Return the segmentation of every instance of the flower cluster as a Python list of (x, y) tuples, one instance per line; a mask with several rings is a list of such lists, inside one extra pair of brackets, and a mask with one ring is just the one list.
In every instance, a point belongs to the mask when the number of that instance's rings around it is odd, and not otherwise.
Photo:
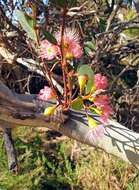
[(101, 122), (106, 123), (108, 119), (110, 114), (112, 113), (112, 109), (110, 105), (109, 104), (109, 97), (106, 95), (100, 95), (95, 98), (94, 99), (94, 103), (101, 111), (101, 118), (100, 116)]
[[(105, 121), (106, 123), (108, 119), (110, 114), (112, 113), (112, 109), (110, 105), (109, 104), (109, 97), (106, 95), (99, 95), (95, 97), (94, 97), (93, 101), (95, 105), (96, 106), (100, 109), (102, 114), (101, 115), (101, 121), (105, 123)], [(108, 86), (108, 82), (106, 77), (100, 74), (96, 74), (94, 77), (95, 87), (96, 87), (96, 91), (99, 90), (97, 91), (105, 90)]]
[[(85, 107), (86, 111), (89, 110), (94, 112), (100, 116), (100, 121), (101, 123), (105, 123), (107, 122), (109, 117), (112, 112), (112, 109), (109, 103), (109, 99), (108, 95), (101, 94), (104, 93), (104, 92), (108, 86), (108, 83), (107, 78), (99, 73), (94, 75), (94, 77), (92, 80), (92, 76), (88, 74), (88, 75), (84, 73), (84, 74), (78, 76), (78, 81), (80, 89), (80, 95), (82, 100), (83, 98), (83, 102), (86, 102), (86, 100), (90, 102), (88, 105), (84, 104), (83, 107)], [(104, 133), (104, 128), (102, 124), (101, 125), (93, 118), (89, 116), (88, 117), (88, 112), (87, 115), (88, 123), (89, 127), (93, 128), (91, 135), (92, 136), (96, 139), (101, 138)], [(86, 92), (86, 88), (89, 81), (90, 80), (95, 82), (92, 82), (92, 86), (89, 92)]]
[[(79, 35), (75, 29), (71, 29), (73, 30), (67, 28), (64, 33), (63, 40), (63, 44), (62, 44), (63, 46), (64, 54), (67, 59), (74, 58), (72, 57), (76, 58), (80, 58), (82, 54), (82, 49), (80, 45), (79, 39)], [(57, 39), (59, 46), (61, 42), (61, 37), (60, 33), (57, 33), (56, 35), (56, 39)]]
[(92, 100), (94, 104), (98, 109), (99, 111), (100, 109), (101, 116), (100, 118), (103, 123), (107, 122), (108, 119), (110, 114), (112, 113), (112, 109), (110, 105), (109, 104), (109, 97), (106, 95), (100, 95), (102, 94), (95, 95), (93, 94), (97, 94), (97, 91), (100, 92), (104, 90), (108, 87), (108, 83), (107, 78), (99, 73), (94, 76), (94, 83), (96, 91), (95, 92), (91, 94), (91, 96), (90, 100)]
[[(78, 33), (74, 30), (66, 29), (64, 33), (63, 39), (63, 43), (62, 45), (63, 51), (65, 58), (69, 59), (74, 58), (80, 58), (83, 52), (81, 46), (80, 47), (79, 37)], [(51, 60), (57, 57), (57, 56), (61, 56), (61, 47), (60, 49), (61, 43), (61, 36), (60, 32), (59, 32), (55, 34), (55, 37), (57, 41), (57, 45), (55, 45), (51, 43), (47, 40), (45, 40), (41, 41), (40, 46), (40, 56), (42, 59), (46, 58), (47, 60)]]
[[(93, 73), (90, 67), (85, 65), (78, 72), (77, 74), (79, 87), (80, 88), (79, 97), (78, 97), (73, 100), (68, 100), (67, 96), (69, 92), (66, 84), (63, 89), (67, 88), (65, 92), (67, 92), (66, 97), (66, 99), (60, 101), (63, 102), (68, 107), (72, 106), (73, 110), (76, 106), (79, 110), (80, 109), (84, 108), (86, 111), (88, 123), (89, 128), (90, 126), (89, 138), (92, 138), (94, 142), (97, 142), (97, 140), (103, 137), (105, 129), (104, 128), (103, 123), (107, 122), (109, 117), (112, 112), (112, 109), (109, 103), (109, 99), (108, 95), (101, 94), (107, 89), (108, 85), (108, 82), (106, 77), (99, 73), (95, 74), (93, 78), (92, 77)], [(65, 29), (64, 34), (61, 40), (61, 33), (59, 32), (55, 34), (55, 38), (57, 42), (56, 44), (53, 44), (46, 40), (41, 41), (40, 46), (40, 57), (43, 59), (52, 60), (56, 58), (60, 59), (64, 57), (64, 58), (69, 60), (73, 58), (80, 58), (82, 55), (83, 51), (80, 45), (79, 38), (77, 31), (68, 29)], [(57, 96), (54, 92), (52, 88), (45, 86), (44, 89), (40, 90), (40, 92), (37, 96), (42, 100), (47, 101)], [(54, 106), (52, 107), (47, 107), (44, 112), (44, 115), (50, 115), (55, 113), (56, 107)], [(89, 114), (88, 110), (94, 112), (100, 116), (100, 120), (99, 122), (93, 118), (89, 116)], [(89, 106), (84, 103), (88, 101), (89, 101)]]
[(51, 44), (48, 40), (43, 40), (42, 42), (41, 40), (40, 47), (40, 56), (42, 59), (46, 58), (47, 60), (51, 60), (55, 58), (58, 54), (59, 50), (58, 46), (56, 45)]
[(95, 86), (97, 90), (102, 89), (106, 89), (108, 87), (108, 83), (107, 78), (99, 73), (97, 74), (95, 74), (94, 79)]
[[(107, 78), (99, 73), (99, 74), (94, 75), (94, 84), (91, 91), (90, 92), (89, 96), (86, 97), (92, 102), (92, 105), (90, 106), (91, 110), (95, 111), (100, 117), (100, 121), (101, 123), (105, 123), (107, 122), (109, 117), (112, 112), (112, 109), (109, 103), (109, 97), (106, 95), (102, 95), (101, 92), (102, 92), (108, 87), (108, 83)], [(98, 124), (96, 120), (90, 117), (88, 117), (88, 125), (94, 129), (88, 133), (89, 137), (89, 138), (93, 139), (94, 143), (96, 143), (98, 139), (102, 138), (104, 134), (105, 130), (103, 125)]]

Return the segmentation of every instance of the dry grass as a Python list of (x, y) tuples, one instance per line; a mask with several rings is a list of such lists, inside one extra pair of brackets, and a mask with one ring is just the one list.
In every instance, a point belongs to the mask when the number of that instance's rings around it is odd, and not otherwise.
[(14, 135), (17, 153), (20, 164), (20, 173), (17, 177), (11, 174), (7, 171), (6, 157), (3, 145), (2, 135), (0, 138), (0, 159), (1, 157), (0, 166), (0, 189), (5, 190), (42, 190), (46, 189), (59, 190), (126, 190), (139, 190), (138, 174), (138, 170), (117, 158), (107, 154), (102, 151), (94, 149), (84, 145), (78, 144), (75, 146), (74, 142), (67, 138), (60, 137), (58, 138), (54, 137), (48, 140), (48, 132), (39, 134), (35, 132), (31, 129), (26, 127), (21, 130), (21, 127), (14, 131)]

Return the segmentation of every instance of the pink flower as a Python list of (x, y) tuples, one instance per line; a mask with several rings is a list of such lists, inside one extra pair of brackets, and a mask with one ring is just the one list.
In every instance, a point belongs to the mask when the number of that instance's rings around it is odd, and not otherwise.
[(95, 96), (94, 103), (95, 105), (99, 107), (103, 107), (107, 105), (108, 105), (109, 101), (109, 97), (106, 95), (100, 95), (96, 97)]
[(99, 73), (97, 74), (95, 74), (94, 79), (95, 85), (97, 90), (100, 89), (106, 89), (108, 87), (108, 83), (107, 78)]
[(74, 48), (72, 49), (73, 57), (78, 58), (80, 58), (83, 53), (82, 49), (80, 45), (76, 44), (75, 48), (76, 46), (75, 50)]
[(54, 93), (53, 93), (52, 89), (46, 86), (45, 85), (44, 89), (41, 89), (38, 95), (39, 99), (46, 101), (47, 101), (55, 97)]
[[(64, 52), (65, 56), (67, 59), (76, 58), (80, 58), (83, 52), (83, 51), (80, 45), (79, 39), (79, 35), (76, 30), (66, 29), (64, 33), (63, 42)], [(54, 45), (49, 42), (50, 41), (45, 40), (41, 41), (40, 48), (40, 57), (44, 59), (45, 57), (47, 60), (51, 60), (55, 58), (56, 56), (61, 55), (60, 47), (61, 43), (61, 34), (59, 31), (55, 36), (57, 40), (58, 44), (59, 45)]]
[(45, 40), (43, 40), (42, 42), (41, 40), (40, 47), (40, 56), (42, 59), (46, 58), (48, 60), (52, 60), (53, 59), (58, 55), (59, 47), (56, 45), (51, 44), (49, 41)]
[(102, 113), (101, 117), (100, 117), (102, 122), (104, 123), (107, 122), (108, 119), (111, 113), (113, 112), (111, 106), (109, 104), (109, 97), (106, 95), (99, 95), (101, 96), (97, 96), (94, 100), (94, 104), (101, 109)]
[[(80, 44), (79, 39), (79, 35), (76, 30), (72, 29), (73, 30), (69, 29), (66, 29), (64, 33), (63, 44), (65, 57), (68, 59), (73, 58), (73, 57), (76, 58), (80, 58), (83, 52), (81, 47)], [(59, 31), (56, 35), (56, 39), (57, 39), (59, 46), (61, 43), (61, 34)]]
[(103, 138), (105, 130), (103, 125), (98, 125), (98, 126), (94, 128), (89, 130), (88, 134), (86, 136), (87, 139), (90, 139), (90, 142), (93, 141), (95, 145), (96, 144), (97, 144), (98, 141), (102, 138)]

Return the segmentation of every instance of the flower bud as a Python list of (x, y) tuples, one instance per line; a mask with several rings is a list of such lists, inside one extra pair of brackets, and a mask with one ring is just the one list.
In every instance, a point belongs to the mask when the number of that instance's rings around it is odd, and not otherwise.
[(82, 94), (86, 84), (87, 84), (88, 78), (88, 76), (86, 75), (81, 75), (79, 76), (78, 77), (78, 81), (80, 89), (80, 94)]
[(56, 107), (54, 105), (53, 107), (49, 107), (45, 108), (44, 113), (45, 116), (48, 116), (54, 114)]
[(88, 117), (88, 126), (92, 128), (96, 128), (98, 126), (98, 122), (94, 119), (93, 118), (88, 116), (87, 119)]

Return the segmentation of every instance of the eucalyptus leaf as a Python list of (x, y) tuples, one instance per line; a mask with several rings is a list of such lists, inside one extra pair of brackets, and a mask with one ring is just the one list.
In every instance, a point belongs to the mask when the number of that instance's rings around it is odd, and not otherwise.
[(79, 110), (81, 110), (83, 107), (83, 101), (81, 97), (77, 97), (77, 98), (73, 100), (71, 105), (72, 109)]
[(80, 66), (80, 67), (77, 72), (79, 76), (80, 75), (87, 75), (88, 77), (88, 81), (86, 85), (86, 93), (89, 93), (91, 91), (93, 84), (93, 79), (94, 73), (92, 69), (87, 65), (84, 65)]
[(101, 110), (99, 109), (94, 107), (90, 107), (89, 110), (94, 114), (101, 115)]
[(34, 18), (33, 20), (30, 16), (26, 15), (25, 16), (27, 21), (30, 27), (34, 29), (34, 28), (36, 24), (36, 22)]
[(89, 56), (92, 51), (91, 52), (90, 48), (86, 47), (84, 48), (85, 54)]
[(85, 47), (86, 47), (92, 50), (96, 50), (96, 46), (92, 41), (89, 41), (85, 42)]
[(106, 23), (104, 19), (100, 18), (99, 21), (99, 26), (100, 32), (104, 32), (106, 28)]
[(34, 28), (34, 24), (35, 24), (33, 19), (30, 18), (32, 17), (27, 16), (20, 10), (15, 10), (15, 14), (17, 18), (17, 19), (21, 25), (23, 29), (27, 34), (29, 38), (30, 38), (34, 41), (37, 42), (37, 38), (36, 33)]

